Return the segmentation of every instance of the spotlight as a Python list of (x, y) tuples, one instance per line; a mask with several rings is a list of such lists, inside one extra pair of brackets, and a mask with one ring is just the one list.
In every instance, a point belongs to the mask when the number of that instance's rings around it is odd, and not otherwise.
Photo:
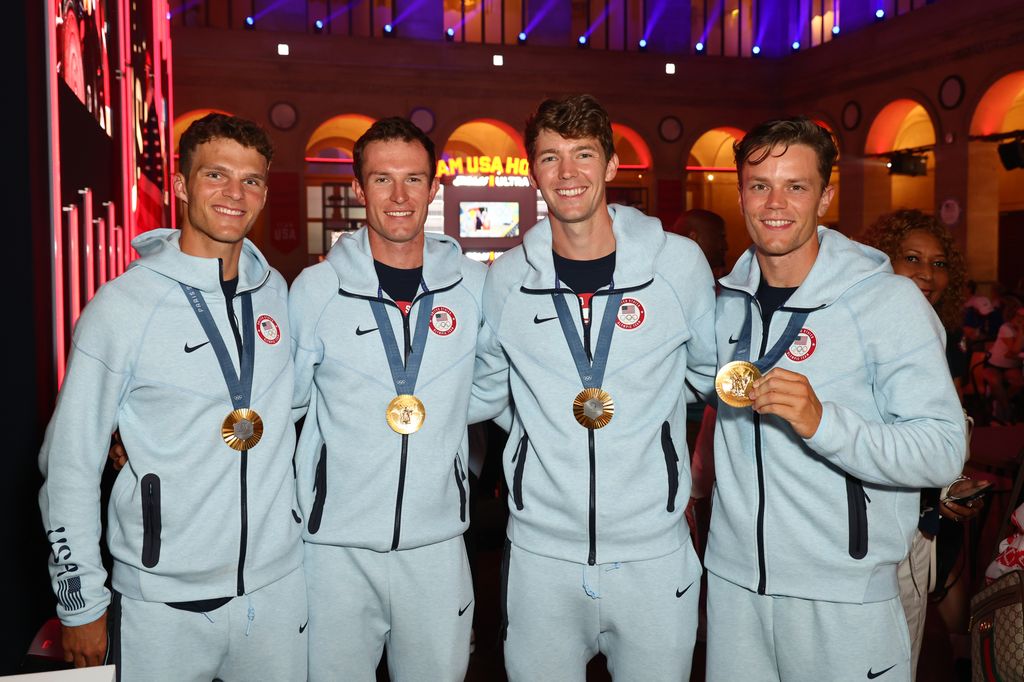
[(796, 52), (800, 50), (801, 45), (799, 41), (793, 41), (791, 45), (792, 52)]
[(455, 29), (451, 27), (448, 27), (445, 32), (446, 40), (450, 42), (454, 40), (455, 36)]
[(588, 43), (588, 39), (586, 35), (580, 35), (578, 38), (578, 43), (580, 47), (586, 47)]
[(923, 176), (927, 175), (927, 160), (925, 156), (908, 153), (896, 153), (890, 156), (888, 166), (890, 175)]
[(880, 21), (884, 19), (885, 17), (885, 10), (880, 8), (875, 11), (874, 15), (876, 20)]
[(840, 26), (838, 25), (834, 25), (831, 30), (832, 34), (835, 35), (839, 35), (840, 31)]
[(168, 11), (166, 14), (166, 20), (170, 21), (172, 17), (172, 13)]
[(647, 47), (648, 43), (646, 39), (647, 38), (641, 38), (638, 43), (638, 47), (640, 51), (645, 51)]
[(492, 57), (492, 65), (498, 67), (503, 66), (503, 55), (498, 54), (494, 54)]
[(751, 50), (753, 55), (758, 55), (761, 53), (761, 49), (759, 45), (754, 45)]
[(705, 48), (705, 46), (703, 42), (697, 42), (695, 46), (695, 49), (697, 53), (703, 53)]
[(518, 43), (521, 44), (525, 44), (527, 41), (527, 34), (524, 32), (520, 32), (517, 37)]
[(394, 28), (392, 24), (386, 23), (383, 28), (383, 33), (384, 31), (385, 36), (394, 36)]
[(255, 20), (253, 16), (249, 15), (244, 19), (245, 28), (249, 29), (253, 29), (255, 24)]
[(317, 19), (314, 23), (314, 31), (317, 33), (321, 33), (324, 28), (324, 23), (322, 19)]
[(290, 46), (286, 43), (279, 43), (277, 46), (277, 52), (279, 56), (289, 56), (290, 52)]
[(997, 150), (1002, 164), (1006, 170), (1010, 170), (1018, 168), (1024, 168), (1024, 141), (1017, 139), (998, 146)]
[(674, 75), (676, 72), (676, 67), (675, 63), (665, 63), (665, 73), (668, 75)]

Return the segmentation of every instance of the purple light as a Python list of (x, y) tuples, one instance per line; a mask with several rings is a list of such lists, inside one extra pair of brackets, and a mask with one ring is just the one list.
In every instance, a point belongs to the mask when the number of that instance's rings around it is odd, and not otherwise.
[(794, 41), (791, 45), (791, 47), (793, 51), (797, 51), (799, 50), (801, 46), (799, 41)]
[(752, 54), (757, 55), (761, 54), (761, 49), (759, 45), (754, 45), (752, 48)]
[(578, 42), (580, 46), (584, 46), (588, 43), (588, 39), (586, 35), (580, 35), (578, 38)]
[(878, 20), (882, 20), (885, 16), (885, 10), (880, 8), (875, 11), (875, 18)]
[(697, 42), (695, 46), (696, 51), (699, 52), (703, 52), (705, 47), (704, 43), (702, 42)]
[(833, 35), (837, 35), (840, 33), (840, 29), (839, 25), (834, 25), (832, 28), (832, 33)]

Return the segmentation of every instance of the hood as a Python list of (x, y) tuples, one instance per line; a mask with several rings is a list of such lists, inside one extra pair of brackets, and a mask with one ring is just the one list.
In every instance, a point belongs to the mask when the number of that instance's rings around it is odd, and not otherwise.
[[(364, 227), (354, 232), (343, 234), (328, 254), (327, 261), (337, 273), (341, 289), (348, 293), (373, 298), (378, 298), (378, 278), (374, 265), (368, 235), (369, 227)], [(424, 239), (423, 280), (430, 291), (451, 287), (461, 280), (461, 267), (462, 251), (457, 241), (450, 236), (427, 232)]]
[[(837, 231), (819, 225), (817, 232), (820, 248), (814, 264), (804, 281), (785, 304), (785, 309), (803, 309), (812, 310), (829, 305), (851, 287), (878, 273), (892, 273), (891, 261), (886, 254), (872, 247), (851, 240)], [(744, 292), (751, 296), (755, 296), (761, 277), (760, 267), (755, 255), (755, 247), (751, 246), (739, 259), (731, 272), (719, 280), (723, 287)]]
[[(665, 233), (659, 220), (648, 216), (633, 208), (610, 203), (608, 210), (616, 243), (615, 269), (613, 276), (615, 289), (628, 289), (645, 285), (653, 279), (655, 263), (666, 241)], [(549, 290), (555, 287), (555, 273), (552, 252), (552, 233), (549, 219), (544, 219), (526, 233), (523, 239), (523, 246), (528, 268), (523, 283), (523, 288), (535, 290)]]
[[(181, 229), (160, 228), (145, 232), (132, 240), (132, 245), (141, 257), (130, 263), (128, 268), (143, 267), (204, 292), (221, 292), (221, 272), (219, 259), (198, 257), (183, 253), (180, 249)], [(270, 275), (270, 267), (261, 253), (251, 241), (244, 239), (239, 264), (239, 278), (238, 293), (256, 289), (266, 282)]]

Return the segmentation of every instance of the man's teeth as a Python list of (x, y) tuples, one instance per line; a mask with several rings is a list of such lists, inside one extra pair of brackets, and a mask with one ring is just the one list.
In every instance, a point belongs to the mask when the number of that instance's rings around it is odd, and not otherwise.
[(792, 221), (788, 220), (774, 219), (766, 219), (761, 222), (770, 227), (784, 227), (790, 224)]
[(586, 188), (580, 187), (579, 188), (565, 189), (560, 189), (555, 191), (559, 196), (568, 197), (572, 197), (577, 196), (583, 193)]
[(406, 217), (412, 215), (412, 211), (393, 211), (389, 212), (384, 212), (390, 217)]
[(244, 211), (240, 210), (217, 206), (214, 210), (219, 213), (226, 215), (233, 216), (239, 216), (244, 215)]

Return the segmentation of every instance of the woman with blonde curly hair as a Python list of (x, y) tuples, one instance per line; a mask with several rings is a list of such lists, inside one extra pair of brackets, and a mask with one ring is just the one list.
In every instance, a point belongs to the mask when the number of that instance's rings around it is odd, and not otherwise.
[[(963, 258), (946, 228), (933, 218), (917, 210), (899, 210), (879, 217), (860, 240), (888, 254), (895, 274), (910, 277), (933, 306), (947, 332), (947, 361), (955, 381), (967, 372), (967, 358), (961, 326), (962, 307), (965, 296), (966, 271)], [(939, 611), (959, 611), (964, 584), (961, 580), (947, 586), (947, 578), (960, 557), (962, 534), (959, 522), (977, 516), (981, 502), (958, 504), (950, 499), (950, 495), (975, 484), (967, 479), (960, 479), (950, 486), (944, 497), (937, 489), (922, 490), (922, 516), (908, 556), (899, 566), (900, 595), (908, 622), (912, 644), (912, 668), (915, 672), (922, 638), (929, 585), (935, 585), (938, 593), (957, 593), (949, 601), (954, 608)], [(951, 633), (964, 631), (963, 614), (942, 613)]]

